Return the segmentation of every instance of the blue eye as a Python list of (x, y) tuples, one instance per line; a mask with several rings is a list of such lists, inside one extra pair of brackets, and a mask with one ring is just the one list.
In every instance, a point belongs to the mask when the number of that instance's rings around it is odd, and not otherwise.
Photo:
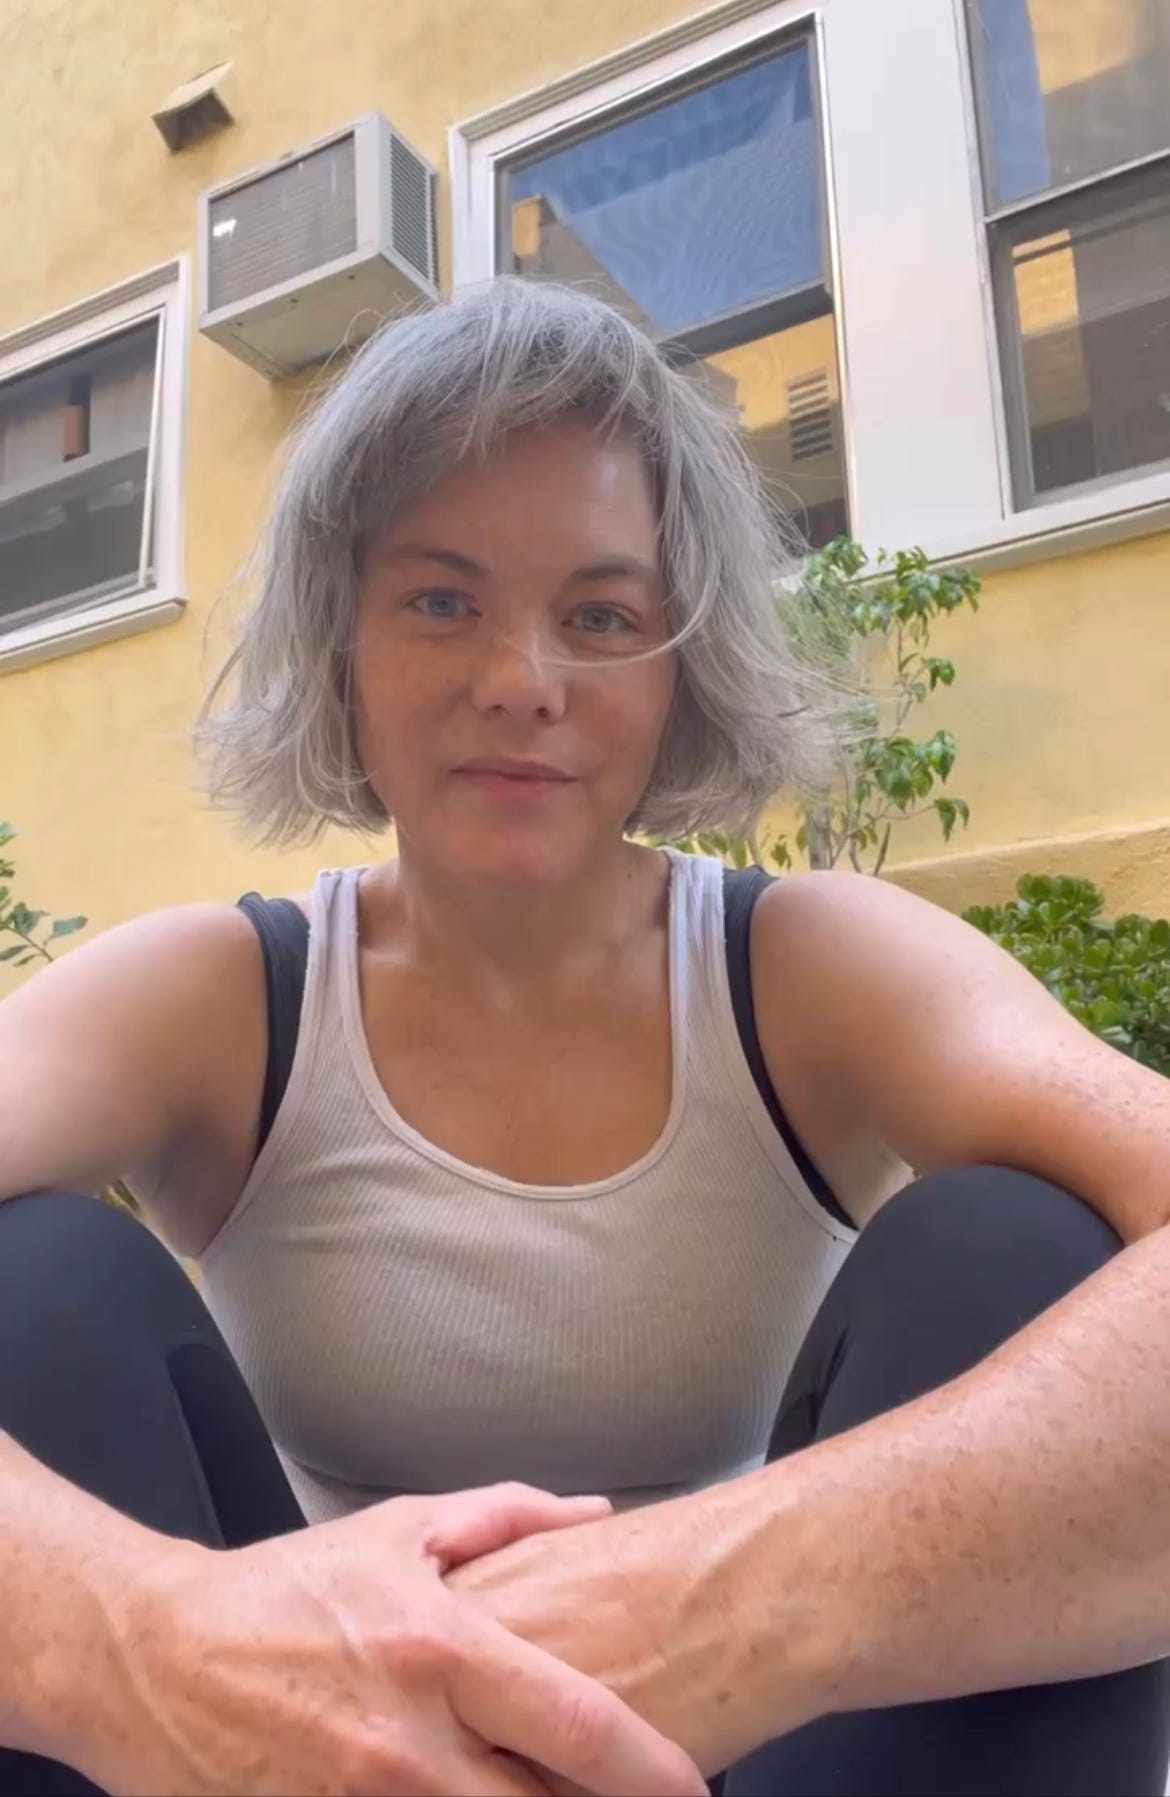
[(613, 607), (595, 604), (581, 608), (574, 616), (573, 625), (590, 635), (612, 636), (632, 631), (635, 627), (630, 619)]
[(468, 615), (470, 604), (464, 595), (446, 590), (431, 590), (416, 595), (409, 600), (409, 607), (421, 616), (438, 621), (455, 621)]

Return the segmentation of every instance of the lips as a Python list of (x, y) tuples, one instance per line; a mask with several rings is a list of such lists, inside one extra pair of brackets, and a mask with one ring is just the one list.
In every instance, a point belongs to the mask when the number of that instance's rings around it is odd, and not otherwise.
[(566, 784), (571, 782), (574, 777), (549, 764), (503, 759), (489, 759), (464, 764), (456, 770), (460, 774), (471, 777), (499, 778), (517, 781), (548, 784), (555, 783)]
[(464, 764), (455, 770), (456, 776), (495, 798), (517, 802), (536, 800), (562, 792), (575, 783), (575, 777), (550, 764), (493, 758)]

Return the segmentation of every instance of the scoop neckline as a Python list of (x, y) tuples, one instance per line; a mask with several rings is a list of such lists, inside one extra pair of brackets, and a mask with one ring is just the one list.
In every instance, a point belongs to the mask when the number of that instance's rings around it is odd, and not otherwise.
[(683, 862), (690, 859), (668, 847), (663, 850), (668, 862), (668, 995), (672, 1097), (665, 1122), (655, 1141), (633, 1163), (602, 1179), (576, 1184), (544, 1184), (518, 1181), (460, 1158), (419, 1131), (401, 1115), (380, 1079), (373, 1062), (361, 1010), (358, 965), (357, 889), (364, 867), (341, 870), (340, 964), (339, 968), (344, 1031), (351, 1063), (369, 1104), (384, 1126), (410, 1149), (468, 1183), (513, 1196), (540, 1201), (578, 1201), (608, 1194), (643, 1176), (663, 1158), (678, 1131), (684, 1110), (686, 1069), (685, 984), (683, 977)]

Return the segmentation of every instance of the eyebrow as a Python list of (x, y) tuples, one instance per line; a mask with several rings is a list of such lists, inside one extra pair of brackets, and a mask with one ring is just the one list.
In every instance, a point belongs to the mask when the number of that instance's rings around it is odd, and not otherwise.
[(466, 575), (484, 577), (488, 570), (473, 558), (456, 551), (419, 543), (404, 543), (385, 548), (377, 558), (384, 563), (415, 559), (424, 559), (440, 563)]
[[(419, 559), (436, 562), (464, 575), (482, 578), (487, 577), (489, 570), (472, 557), (457, 551), (430, 544), (408, 542), (387, 547), (379, 558), (383, 563)], [(661, 577), (659, 568), (637, 557), (616, 556), (573, 570), (566, 584), (597, 582), (615, 578), (631, 578), (639, 580), (649, 586), (657, 584)]]

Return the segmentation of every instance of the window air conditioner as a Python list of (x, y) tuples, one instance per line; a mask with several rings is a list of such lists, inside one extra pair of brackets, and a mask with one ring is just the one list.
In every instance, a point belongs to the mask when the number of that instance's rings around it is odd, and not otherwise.
[(372, 113), (315, 142), (205, 192), (200, 199), (200, 330), (269, 378), (296, 372), (368, 337), (385, 316), (437, 298), (435, 171), (380, 114)]

